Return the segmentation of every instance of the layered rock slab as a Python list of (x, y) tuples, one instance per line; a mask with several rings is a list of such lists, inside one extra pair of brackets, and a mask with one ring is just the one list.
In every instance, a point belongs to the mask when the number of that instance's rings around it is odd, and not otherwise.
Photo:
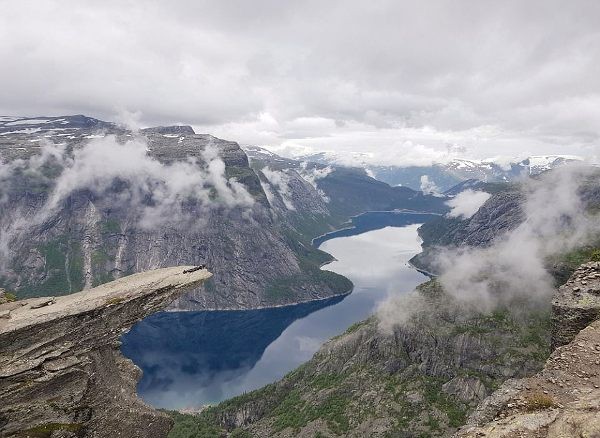
[(136, 397), (136, 385), (141, 372), (132, 362), (121, 355), (119, 339), (135, 322), (163, 308), (185, 291), (197, 287), (213, 275), (204, 269), (188, 272), (195, 267), (183, 266), (155, 270), (126, 277), (89, 290), (63, 297), (31, 299), (0, 305), (0, 312), (7, 313), (0, 323), (0, 436), (31, 436), (40, 431), (62, 430), (62, 436), (111, 437), (162, 437), (167, 435), (172, 423), (168, 416), (149, 407)]

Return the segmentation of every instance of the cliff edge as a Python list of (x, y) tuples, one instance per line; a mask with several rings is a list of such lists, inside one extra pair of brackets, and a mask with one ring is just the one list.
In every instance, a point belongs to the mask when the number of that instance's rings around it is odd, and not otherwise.
[(600, 437), (600, 318), (600, 262), (583, 264), (558, 291), (553, 299), (553, 315), (552, 342), (556, 347), (541, 372), (529, 378), (507, 381), (494, 394), (484, 401), (470, 417), (468, 423), (456, 436), (467, 438), (481, 437), (492, 438), (584, 437), (595, 438)]
[(119, 339), (135, 322), (163, 308), (185, 291), (197, 287), (212, 275), (205, 269), (184, 266), (160, 269), (128, 276), (92, 289), (66, 296), (28, 299), (0, 305), (0, 436), (34, 437), (162, 437), (167, 435), (173, 422), (168, 416), (145, 405), (135, 394), (140, 371), (132, 362), (121, 355)]

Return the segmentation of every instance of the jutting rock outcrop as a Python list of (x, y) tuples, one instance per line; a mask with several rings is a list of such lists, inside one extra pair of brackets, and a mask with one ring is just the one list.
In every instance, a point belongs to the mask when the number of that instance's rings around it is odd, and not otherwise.
[(119, 348), (121, 335), (139, 320), (163, 308), (185, 291), (199, 286), (212, 275), (205, 269), (184, 266), (160, 269), (128, 276), (89, 290), (62, 297), (34, 298), (0, 305), (0, 415), (0, 436), (123, 437), (165, 437), (171, 428), (172, 420), (166, 415), (147, 406), (136, 397), (136, 384), (141, 372), (132, 362), (121, 355)]

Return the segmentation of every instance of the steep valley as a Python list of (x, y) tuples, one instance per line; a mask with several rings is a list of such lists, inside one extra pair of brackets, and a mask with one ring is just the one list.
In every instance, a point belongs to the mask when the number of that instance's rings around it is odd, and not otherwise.
[[(0, 335), (3, 363), (0, 387), (5, 405), (0, 410), (1, 435), (56, 437), (111, 436), (126, 429), (128, 436), (213, 437), (310, 437), (557, 436), (592, 436), (597, 409), (599, 364), (593, 360), (600, 344), (597, 327), (600, 276), (597, 213), (600, 206), (600, 188), (597, 169), (587, 172), (575, 192), (581, 211), (559, 211), (550, 228), (532, 227), (530, 183), (463, 183), (448, 195), (455, 196), (466, 187), (489, 192), (490, 196), (471, 216), (450, 217), (447, 196), (426, 195), (404, 187), (393, 187), (372, 178), (363, 170), (282, 158), (266, 151), (200, 134), (185, 126), (159, 127), (136, 131), (80, 115), (22, 122), (18, 129), (0, 125), (0, 204), (0, 286), (17, 295), (2, 294), (0, 308)], [(313, 238), (352, 224), (347, 220), (366, 211), (438, 214), (419, 229), (424, 251), (410, 260), (421, 271), (441, 275), (440, 254), (451, 254), (456, 265), (464, 254), (487, 257), (523, 228), (538, 239), (569, 243), (568, 231), (581, 224), (574, 213), (582, 213), (592, 231), (553, 252), (542, 252), (544, 275), (538, 292), (534, 270), (513, 279), (506, 259), (476, 275), (466, 270), (457, 288), (442, 275), (418, 286), (415, 291), (378, 307), (375, 314), (325, 343), (311, 359), (276, 382), (190, 414), (157, 411), (141, 403), (133, 394), (139, 371), (118, 352), (120, 336), (136, 322), (173, 301), (168, 310), (235, 310), (263, 308), (344, 296), (353, 286), (346, 277), (320, 268), (333, 258), (312, 245)], [(528, 180), (552, 199), (532, 204), (543, 218), (546, 205), (569, 206), (573, 197), (563, 196), (561, 184), (545, 192), (545, 173)], [(491, 287), (464, 300), (465, 287), (490, 283)], [(185, 266), (146, 274), (128, 275), (176, 265)], [(509, 257), (526, 260), (516, 249)], [(547, 288), (559, 287), (552, 299)], [(281, 327), (291, 318), (281, 317)]]
[[(214, 269), (214, 277), (201, 288), (177, 300), (171, 308), (182, 310), (255, 308), (306, 301), (347, 293), (353, 287), (346, 278), (318, 268), (332, 258), (309, 245), (312, 238), (338, 227), (352, 215), (369, 210), (403, 208), (438, 212), (446, 210), (443, 200), (407, 189), (395, 189), (366, 176), (361, 170), (332, 169), (319, 173), (323, 166), (304, 166), (304, 177), (292, 168), (273, 169), (270, 182), (254, 163), (251, 167), (246, 155), (236, 143), (194, 133), (190, 127), (180, 126), (150, 128), (135, 132), (110, 123), (82, 116), (52, 117), (40, 124), (39, 119), (20, 120), (19, 130), (0, 122), (0, 158), (3, 163), (0, 219), (2, 264), (0, 286), (16, 292), (19, 297), (72, 293), (129, 274), (155, 268), (180, 264), (206, 264)], [(86, 182), (76, 184), (77, 177)]]
[[(433, 280), (418, 287), (416, 293), (404, 299), (405, 319), (394, 325), (387, 324), (381, 313), (351, 327), (343, 334), (326, 343), (311, 360), (275, 383), (207, 409), (197, 416), (173, 415), (177, 423), (170, 436), (224, 436), (289, 437), (380, 436), (385, 437), (482, 436), (593, 436), (594, 426), (586, 421), (596, 416), (598, 361), (590, 363), (600, 343), (594, 321), (598, 317), (597, 286), (600, 275), (597, 263), (579, 265), (598, 258), (598, 246), (593, 234), (584, 245), (547, 259), (546, 265), (559, 289), (552, 303), (550, 296), (531, 294), (510, 295), (489, 310), (481, 310), (444, 289), (440, 280)], [(438, 218), (421, 227), (425, 251), (438, 251), (445, 246), (486, 248), (523, 224), (525, 196), (519, 188), (511, 185), (498, 188), (473, 217), (464, 219)], [(599, 197), (597, 172), (593, 172), (577, 190), (585, 208), (592, 216), (597, 210)], [(504, 293), (502, 283), (495, 286), (498, 294)], [(582, 328), (581, 340), (573, 339)]]

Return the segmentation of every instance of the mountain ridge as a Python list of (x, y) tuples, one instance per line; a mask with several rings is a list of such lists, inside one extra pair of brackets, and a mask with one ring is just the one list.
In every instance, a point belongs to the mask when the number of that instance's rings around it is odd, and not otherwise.
[(338, 155), (334, 153), (318, 153), (298, 156), (298, 160), (312, 161), (327, 165), (338, 164), (363, 168), (374, 177), (393, 186), (400, 185), (417, 190), (429, 190), (440, 193), (445, 191), (464, 180), (475, 179), (485, 182), (508, 182), (515, 181), (525, 176), (535, 175), (570, 163), (584, 161), (580, 156), (553, 154), (532, 156), (525, 158), (500, 158), (478, 159), (452, 158), (442, 162), (425, 165), (408, 164), (404, 166), (400, 165), (386, 165), (377, 163), (375, 157), (362, 158), (360, 154), (356, 156)]

